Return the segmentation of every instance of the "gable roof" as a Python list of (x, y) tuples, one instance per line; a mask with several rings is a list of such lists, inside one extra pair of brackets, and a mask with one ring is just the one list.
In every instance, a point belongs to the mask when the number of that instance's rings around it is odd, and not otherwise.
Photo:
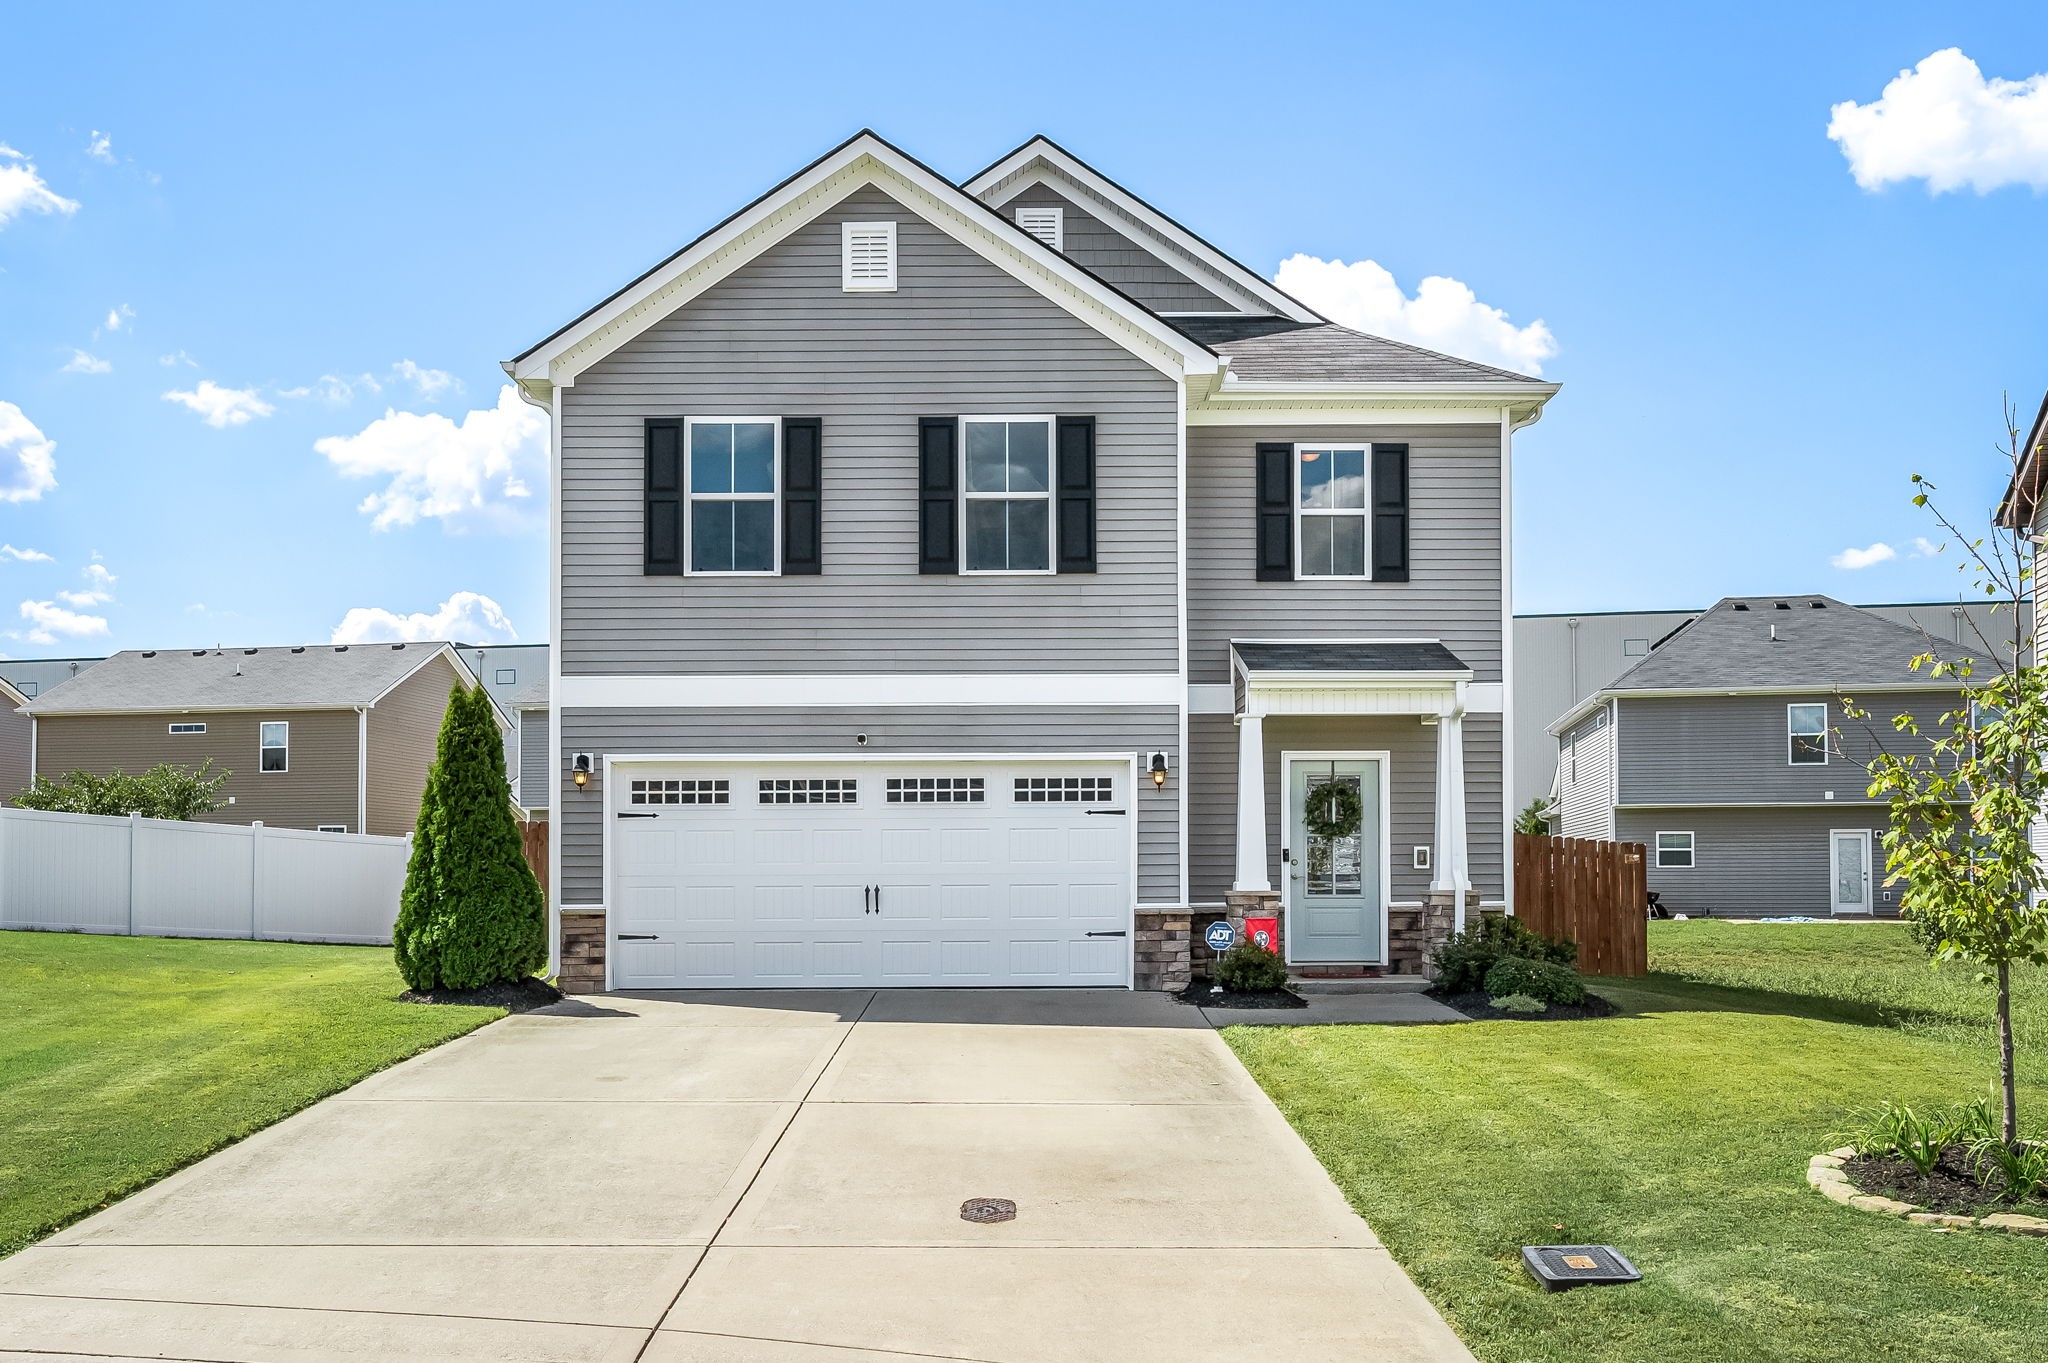
[(336, 709), (374, 706), (387, 692), (438, 657), (447, 657), (467, 684), (474, 684), (474, 676), (448, 642), (427, 642), (199, 650), (122, 650), (28, 704), (27, 713), (37, 716), (210, 711)]
[(1554, 734), (1589, 713), (1607, 697), (1658, 694), (1739, 694), (1745, 692), (1960, 688), (1964, 682), (1911, 669), (1911, 659), (1926, 653), (1951, 662), (1972, 656), (1973, 651), (1826, 596), (1727, 597), (1671, 634), (1649, 654), (1549, 726)]
[(1265, 329), (1230, 340), (1218, 339), (1210, 342), (1229, 362), (1226, 387), (1234, 380), (1250, 383), (1471, 383), (1494, 387), (1505, 385), (1525, 387), (1532, 392), (1557, 392), (1558, 384), (1332, 324)]
[(863, 185), (874, 183), (942, 231), (1172, 377), (1216, 372), (1215, 353), (1167, 324), (1152, 311), (1044, 243), (872, 131), (864, 129), (705, 232), (684, 247), (503, 366), (528, 397), (541, 402), (556, 382), (572, 382), (577, 373), (774, 245)]
[(1039, 134), (963, 182), (962, 187), (970, 194), (998, 205), (1045, 175), (1068, 182), (1165, 243), (1192, 264), (1240, 296), (1249, 296), (1274, 314), (1304, 323), (1328, 320), (1263, 277), (1048, 138)]
[(1470, 677), (1471, 668), (1437, 640), (1379, 640), (1333, 641), (1304, 640), (1300, 641), (1232, 641), (1231, 648), (1247, 673), (1336, 672), (1392, 673), (1441, 673)]

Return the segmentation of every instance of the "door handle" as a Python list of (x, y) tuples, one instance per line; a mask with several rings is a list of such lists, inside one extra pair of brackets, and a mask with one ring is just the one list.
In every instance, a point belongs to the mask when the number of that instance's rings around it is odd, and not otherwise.
[(874, 887), (874, 910), (875, 914), (880, 915), (882, 911), (882, 888), (879, 884)]
[(1116, 930), (1114, 931), (1088, 931), (1085, 936), (1091, 938), (1122, 938), (1127, 936), (1126, 930)]
[(653, 812), (623, 811), (617, 811), (616, 817), (622, 819), (649, 819), (658, 817), (657, 813)]
[(646, 941), (659, 940), (658, 934), (638, 934), (620, 933), (616, 935), (616, 939), (622, 941)]
[(1106, 809), (1090, 808), (1083, 812), (1089, 815), (1122, 816), (1127, 814), (1127, 810), (1119, 809)]

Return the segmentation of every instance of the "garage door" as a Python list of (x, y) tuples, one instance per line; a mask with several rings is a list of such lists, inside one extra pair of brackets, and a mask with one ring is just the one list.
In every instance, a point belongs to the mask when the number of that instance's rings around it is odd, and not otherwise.
[(886, 763), (868, 761), (742, 765), (642, 763), (614, 765), (609, 783), (612, 985), (617, 988), (871, 986), (1127, 985), (1134, 849), (1128, 762)]

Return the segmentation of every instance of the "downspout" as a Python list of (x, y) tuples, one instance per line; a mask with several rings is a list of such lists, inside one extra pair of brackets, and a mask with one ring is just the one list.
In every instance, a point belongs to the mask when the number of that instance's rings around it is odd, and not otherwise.
[(367, 834), (367, 777), (368, 756), (367, 723), (369, 706), (357, 706), (359, 721), (358, 748), (358, 783), (356, 807), (356, 831), (360, 834)]

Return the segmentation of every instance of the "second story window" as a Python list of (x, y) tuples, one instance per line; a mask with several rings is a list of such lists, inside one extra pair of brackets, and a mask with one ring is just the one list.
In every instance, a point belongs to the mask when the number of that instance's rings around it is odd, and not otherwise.
[(778, 495), (777, 422), (733, 419), (691, 420), (688, 424), (688, 524), (690, 572), (698, 574), (711, 573), (774, 574), (778, 558)]
[(1367, 576), (1369, 527), (1366, 448), (1336, 448), (1301, 445), (1295, 448), (1297, 526), (1299, 576), (1306, 577), (1363, 578)]
[(1788, 705), (1788, 729), (1789, 761), (1790, 765), (1825, 765), (1828, 761), (1827, 729), (1828, 725), (1828, 708), (1826, 704), (1803, 703)]
[(260, 726), (260, 736), (259, 771), (266, 773), (283, 773), (289, 771), (289, 726), (287, 722), (262, 722)]
[(967, 417), (962, 420), (964, 460), (963, 537), (967, 573), (1046, 573), (1052, 571), (1050, 461), (1053, 420), (1049, 417)]

